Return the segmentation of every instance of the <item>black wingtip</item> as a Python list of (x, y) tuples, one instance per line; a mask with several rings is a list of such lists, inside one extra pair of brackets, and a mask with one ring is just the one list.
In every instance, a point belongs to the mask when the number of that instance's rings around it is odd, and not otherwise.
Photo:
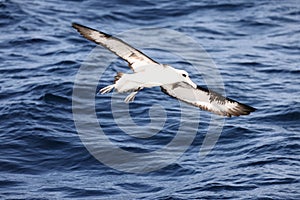
[(82, 29), (86, 29), (95, 30), (95, 29), (90, 28), (86, 26), (73, 22), (72, 25), (72, 27), (78, 30)]
[(82, 34), (84, 32), (91, 29), (91, 28), (85, 26), (74, 22), (72, 23), (72, 27), (78, 31), (78, 32)]
[(72, 22), (72, 27), (76, 27), (78, 24), (74, 22)]
[(72, 25), (73, 28), (78, 29), (79, 27), (83, 27), (83, 26), (77, 23), (73, 22)]
[(253, 107), (242, 103), (238, 103), (237, 112), (233, 112), (233, 115), (236, 116), (244, 115), (248, 115), (253, 112), (257, 110), (257, 109)]
[(91, 31), (97, 32), (101, 34), (105, 37), (108, 38), (113, 37), (113, 36), (104, 32), (88, 27), (74, 22), (72, 23), (72, 27), (76, 29), (79, 33), (88, 39), (93, 41), (93, 39), (86, 36), (86, 32), (87, 33)]

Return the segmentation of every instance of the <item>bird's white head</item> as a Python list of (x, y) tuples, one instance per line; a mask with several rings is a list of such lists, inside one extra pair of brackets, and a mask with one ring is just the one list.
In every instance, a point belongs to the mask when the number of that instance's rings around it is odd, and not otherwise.
[(189, 77), (189, 74), (184, 70), (177, 70), (178, 74), (179, 74), (180, 80), (190, 85), (194, 88), (195, 88), (196, 90), (197, 86)]

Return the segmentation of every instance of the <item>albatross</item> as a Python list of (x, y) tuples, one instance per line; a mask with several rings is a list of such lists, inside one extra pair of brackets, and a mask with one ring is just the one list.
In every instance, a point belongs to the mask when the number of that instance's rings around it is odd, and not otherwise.
[(89, 40), (106, 48), (127, 62), (133, 73), (128, 74), (120, 72), (118, 72), (114, 79), (114, 83), (105, 87), (98, 92), (102, 94), (108, 93), (114, 89), (119, 93), (130, 92), (130, 94), (123, 100), (127, 103), (134, 101), (136, 94), (144, 88), (160, 87), (163, 93), (204, 110), (214, 113), (218, 115), (230, 117), (233, 116), (247, 115), (256, 110), (255, 108), (223, 96), (221, 94), (197, 85), (191, 80), (188, 73), (183, 70), (176, 69), (169, 65), (157, 62), (120, 39), (106, 33), (75, 23), (71, 26), (76, 29), (82, 36)]

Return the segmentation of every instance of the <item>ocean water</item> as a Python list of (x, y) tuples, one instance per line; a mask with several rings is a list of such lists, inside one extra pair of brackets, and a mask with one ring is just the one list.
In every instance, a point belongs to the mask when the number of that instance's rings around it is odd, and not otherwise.
[[(241, 1), (152, 1), (148, 0), (136, 1), (98, 0), (66, 1), (42, 1), (0, 0), (0, 74), (0, 139), (0, 199), (300, 199), (300, 78), (300, 4), (296, 0), (278, 1)], [(185, 139), (192, 139), (190, 145), (176, 158), (163, 167), (147, 172), (147, 163), (154, 160), (159, 164), (165, 162), (154, 157), (146, 157), (144, 166), (136, 162), (136, 169), (129, 172), (125, 170), (129, 158), (114, 155), (115, 151), (107, 152), (106, 161), (114, 161), (115, 168), (99, 161), (82, 139), (74, 115), (74, 105), (80, 98), (74, 100), (74, 88), (80, 69), (96, 46), (79, 35), (71, 26), (72, 22), (77, 22), (114, 35), (127, 31), (145, 28), (162, 28), (175, 31), (191, 38), (203, 47), (213, 60), (221, 76), (227, 96), (255, 107), (257, 111), (248, 116), (225, 118), (219, 138), (211, 151), (205, 156), (199, 156), (199, 151), (205, 139), (211, 119), (215, 116), (202, 110), (199, 115), (189, 116), (185, 123), (195, 121), (198, 116), (197, 127), (188, 127)], [(162, 94), (158, 88), (143, 90), (137, 96), (135, 102), (130, 104), (128, 118), (120, 120), (118, 125), (116, 115), (127, 109), (122, 102), (125, 95), (96, 95), (94, 107), (87, 104), (86, 109), (94, 108), (102, 129), (112, 143), (126, 151), (144, 155), (148, 152), (154, 152), (171, 143), (179, 129), (183, 114), (180, 109), (181, 105), (174, 99)], [(163, 47), (144, 49), (153, 59), (184, 68), (191, 73), (191, 79), (200, 84), (205, 85), (200, 75), (194, 74), (188, 63), (183, 61), (164, 51)], [(114, 57), (114, 61), (106, 70), (96, 89), (111, 84), (116, 71), (128, 71), (127, 63)], [(138, 138), (128, 134), (126, 130), (131, 122), (138, 127), (137, 133), (154, 134), (147, 138)], [(115, 113), (111, 110), (111, 101), (114, 97), (119, 107)], [(81, 95), (95, 95), (95, 90), (83, 88), (87, 92)], [(165, 112), (150, 112), (153, 104)], [(143, 41), (143, 37), (133, 35), (131, 39)], [(182, 150), (180, 145), (173, 149), (174, 153)], [(90, 121), (83, 115), (79, 119)], [(157, 33), (157, 37), (165, 37)], [(165, 119), (164, 125), (159, 123)], [(194, 135), (188, 133), (195, 131)]]

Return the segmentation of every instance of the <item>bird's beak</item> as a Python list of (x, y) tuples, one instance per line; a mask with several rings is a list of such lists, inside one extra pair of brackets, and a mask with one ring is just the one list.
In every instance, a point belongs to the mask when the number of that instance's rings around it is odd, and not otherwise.
[(197, 89), (197, 84), (196, 84), (190, 79), (188, 79), (187, 83), (193, 87), (195, 89)]

